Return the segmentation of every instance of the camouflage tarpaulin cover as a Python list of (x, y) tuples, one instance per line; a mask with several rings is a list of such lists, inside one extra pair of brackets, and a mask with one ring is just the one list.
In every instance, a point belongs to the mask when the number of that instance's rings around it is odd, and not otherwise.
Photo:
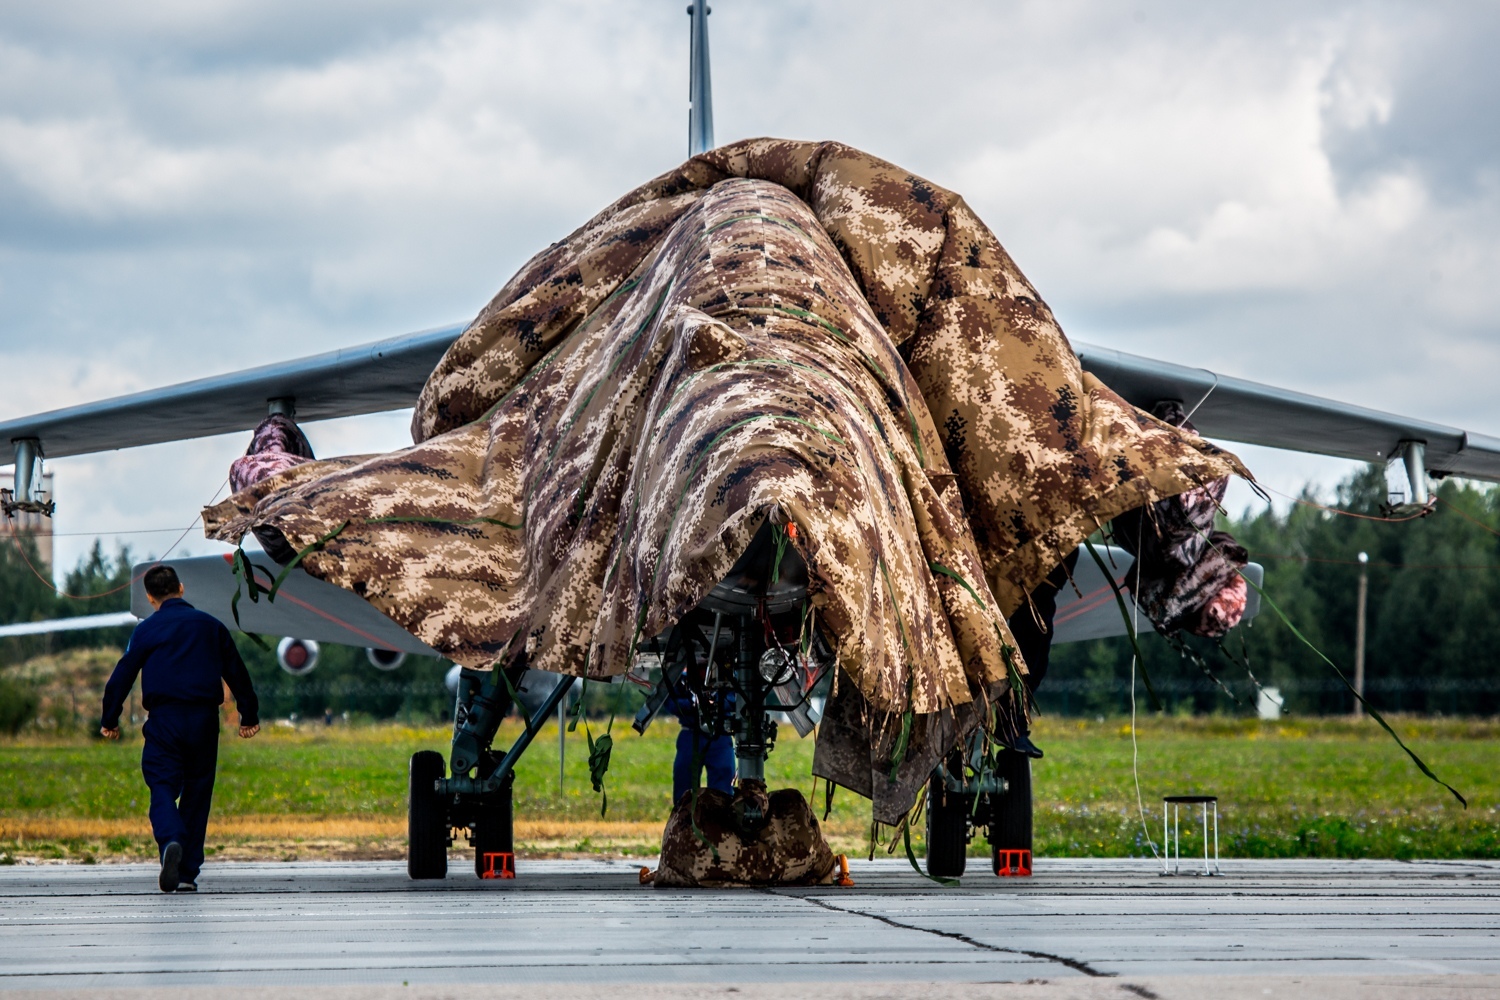
[[(876, 798), (875, 818), (891, 822), (906, 809), (936, 758), (977, 716), (970, 708), (1004, 689), (1011, 638), (1003, 621), (1067, 551), (1114, 514), (1244, 469), (1230, 454), (1134, 409), (1084, 371), (1045, 305), (962, 198), (843, 144), (764, 139), (718, 148), (635, 190), (525, 265), (449, 350), (424, 387), (413, 421), (414, 446), (388, 455), (307, 463), (256, 484), (205, 514), (210, 536), (233, 541), (252, 529), (283, 537), (291, 551), (328, 539), (301, 563), (311, 574), (356, 592), (431, 646), (473, 668), (526, 656), (533, 668), (605, 678), (629, 669), (633, 641), (665, 631), (725, 574), (767, 516), (795, 524), (818, 619), (845, 673), (820, 738), (818, 772)], [(892, 784), (890, 721), (915, 713), (912, 747)]]

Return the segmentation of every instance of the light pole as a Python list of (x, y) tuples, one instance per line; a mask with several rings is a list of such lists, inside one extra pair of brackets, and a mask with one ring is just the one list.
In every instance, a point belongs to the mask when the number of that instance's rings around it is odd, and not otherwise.
[(1351, 714), (1357, 718), (1363, 714), (1363, 707), (1360, 699), (1364, 697), (1365, 687), (1366, 610), (1368, 585), (1368, 554), (1362, 551), (1358, 555), (1360, 569), (1357, 598), (1354, 679), (1354, 688), (1359, 697), (1355, 700)]

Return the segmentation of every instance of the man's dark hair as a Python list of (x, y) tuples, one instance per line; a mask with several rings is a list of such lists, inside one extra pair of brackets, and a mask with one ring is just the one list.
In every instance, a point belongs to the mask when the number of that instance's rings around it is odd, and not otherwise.
[(159, 600), (176, 595), (181, 587), (180, 581), (174, 569), (166, 565), (157, 565), (149, 569), (144, 576), (144, 586), (147, 594)]

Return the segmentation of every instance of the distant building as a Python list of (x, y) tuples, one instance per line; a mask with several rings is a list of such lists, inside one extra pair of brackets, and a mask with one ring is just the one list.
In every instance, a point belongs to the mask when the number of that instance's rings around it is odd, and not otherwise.
[[(50, 575), (54, 561), (53, 518), (33, 513), (18, 513), (14, 516), (7, 518), (0, 515), (0, 534), (6, 535), (17, 534), (33, 538), (46, 571)], [(49, 498), (53, 498), (53, 473), (45, 473), (42, 478), (41, 488)]]

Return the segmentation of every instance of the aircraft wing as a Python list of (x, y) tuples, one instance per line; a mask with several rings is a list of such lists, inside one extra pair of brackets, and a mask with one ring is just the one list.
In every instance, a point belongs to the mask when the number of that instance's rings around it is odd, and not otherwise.
[[(286, 636), (367, 648), (431, 656), (439, 655), (356, 594), (312, 577), (299, 568), (290, 572), (273, 603), (262, 593), (257, 601), (251, 601), (232, 573), (228, 555), (166, 559), (162, 564), (174, 567), (193, 606), (215, 617), (231, 629), (271, 636)], [(0, 639), (74, 630), (133, 626), (153, 612), (142, 583), (145, 571), (157, 563), (145, 563), (134, 566), (130, 611), (0, 625)], [(269, 589), (282, 568), (260, 552), (247, 553), (261, 589)], [(230, 603), (237, 589), (241, 591), (238, 626)]]
[[(465, 327), (458, 324), (319, 355), (1, 422), (0, 440), (38, 439), (44, 456), (54, 458), (251, 429), (265, 416), (272, 401), (287, 400), (302, 422), (405, 408), (413, 405), (432, 368)], [(1204, 436), (1364, 461), (1386, 461), (1400, 453), (1403, 441), (1425, 442), (1425, 467), (1433, 473), (1500, 482), (1500, 438), (1353, 405), (1173, 363), (1075, 342), (1083, 366), (1135, 405), (1148, 409), (1163, 399), (1181, 400)]]
[[(163, 560), (163, 564), (173, 567), (184, 586), (186, 599), (196, 608), (221, 620), (228, 628), (269, 636), (286, 636), (360, 647), (438, 657), (438, 652), (419, 640), (355, 593), (312, 577), (299, 568), (291, 570), (273, 602), (263, 593), (253, 602), (243, 590), (238, 604), (239, 624), (235, 623), (230, 601), (241, 586), (232, 573), (229, 554)], [(143, 563), (133, 568), (131, 610), (143, 618), (152, 611), (142, 581), (145, 571), (156, 563)], [(282, 568), (262, 553), (247, 552), (260, 587), (268, 590)]]
[[(273, 605), (263, 597), (256, 603), (242, 595), (239, 621), (245, 630), (272, 636), (282, 636), (428, 655), (439, 655), (355, 595), (297, 570), (292, 571)], [(1054, 640), (1055, 644), (1126, 635), (1127, 631), (1111, 586), (1092, 559), (1080, 559), (1073, 573), (1073, 582), (1058, 595)], [(237, 585), (224, 555), (167, 560), (191, 592), (191, 603), (235, 629), (230, 603)], [(132, 588), (132, 611), (0, 626), (0, 638), (81, 629), (133, 626), (151, 610), (139, 580), (148, 564), (134, 568), (137, 581)], [(1117, 586), (1124, 586), (1133, 558), (1117, 546), (1100, 546), (1101, 554), (1110, 566)], [(269, 587), (280, 568), (259, 553), (250, 553), (261, 587)], [(1250, 621), (1259, 612), (1259, 593), (1251, 587), (1243, 620)], [(1258, 585), (1264, 581), (1262, 565), (1251, 562), (1245, 574)], [(1141, 629), (1148, 633), (1152, 626), (1142, 618)]]
[(1179, 399), (1192, 414), (1192, 423), (1207, 437), (1370, 462), (1385, 462), (1397, 454), (1400, 442), (1424, 442), (1427, 471), (1437, 474), (1500, 482), (1500, 438), (1383, 412), (1190, 367), (1075, 342), (1075, 348), (1085, 368), (1130, 402), (1148, 410), (1159, 400)]
[(423, 384), (445, 351), (466, 326), (459, 324), (307, 357), (1, 422), (0, 441), (34, 438), (40, 441), (45, 457), (57, 458), (253, 429), (266, 416), (271, 400), (293, 400), (298, 420), (309, 421), (395, 410), (412, 406)]
[(109, 628), (124, 626), (135, 626), (139, 620), (135, 614), (127, 611), (40, 621), (0, 625), (0, 638), (45, 634), (64, 631)]

